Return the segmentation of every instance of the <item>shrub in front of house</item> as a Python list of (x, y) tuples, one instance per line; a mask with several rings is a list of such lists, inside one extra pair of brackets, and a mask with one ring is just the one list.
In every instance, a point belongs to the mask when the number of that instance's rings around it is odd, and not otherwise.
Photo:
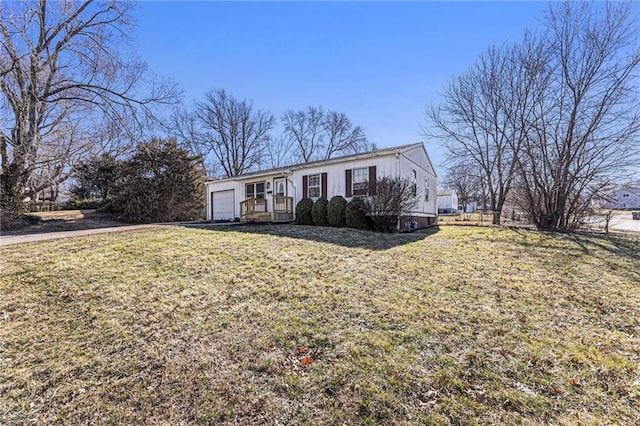
[(295, 212), (296, 218), (296, 223), (302, 225), (309, 225), (313, 224), (312, 214), (312, 210), (314, 203), (310, 198), (303, 198), (297, 203)]
[(383, 177), (376, 180), (374, 193), (366, 198), (364, 202), (367, 218), (371, 221), (372, 227), (375, 231), (382, 232), (397, 232), (398, 218), (408, 214), (414, 209), (418, 201), (418, 195), (416, 191), (415, 183), (409, 179), (397, 177)]
[(367, 216), (366, 211), (366, 207), (364, 202), (361, 198), (355, 197), (347, 203), (345, 210), (345, 218), (346, 226), (351, 228), (362, 229), (371, 229), (370, 220)]
[(345, 226), (345, 210), (347, 205), (347, 201), (343, 197), (338, 195), (331, 198), (327, 206), (327, 220), (329, 224), (334, 227), (340, 227)]
[(393, 233), (397, 232), (398, 220), (397, 216), (388, 215), (386, 216), (368, 216), (372, 223), (372, 227), (374, 231), (378, 232), (387, 233)]
[(322, 197), (317, 199), (313, 205), (311, 213), (312, 213), (312, 219), (314, 225), (324, 226), (328, 225), (327, 216), (327, 208), (328, 202), (326, 198)]

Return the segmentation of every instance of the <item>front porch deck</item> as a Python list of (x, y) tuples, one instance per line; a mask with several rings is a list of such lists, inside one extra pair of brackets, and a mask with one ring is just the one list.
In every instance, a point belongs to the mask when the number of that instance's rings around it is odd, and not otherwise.
[(250, 198), (246, 199), (240, 203), (240, 220), (243, 222), (290, 222), (294, 220), (293, 207), (293, 197), (283, 196), (272, 196), (272, 211), (268, 211), (268, 200), (265, 198)]

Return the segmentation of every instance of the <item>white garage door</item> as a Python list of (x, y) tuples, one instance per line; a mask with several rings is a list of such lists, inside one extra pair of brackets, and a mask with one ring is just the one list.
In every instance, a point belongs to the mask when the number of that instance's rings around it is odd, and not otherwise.
[(219, 191), (213, 192), (211, 197), (212, 201), (213, 220), (234, 220), (234, 190), (227, 190), (225, 191)]

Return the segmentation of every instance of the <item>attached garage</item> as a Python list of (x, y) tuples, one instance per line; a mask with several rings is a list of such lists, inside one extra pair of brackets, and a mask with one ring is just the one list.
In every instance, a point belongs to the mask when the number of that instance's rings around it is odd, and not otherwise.
[(214, 221), (233, 220), (235, 216), (235, 202), (234, 189), (229, 190), (211, 192), (212, 217)]

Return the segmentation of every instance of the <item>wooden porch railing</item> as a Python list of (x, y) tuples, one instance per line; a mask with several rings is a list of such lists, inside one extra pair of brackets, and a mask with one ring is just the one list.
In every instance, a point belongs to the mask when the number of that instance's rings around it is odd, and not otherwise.
[(276, 196), (278, 195), (272, 197), (273, 203), (272, 212), (269, 212), (267, 206), (267, 199), (257, 198), (250, 198), (246, 199), (240, 203), (240, 220), (263, 221), (268, 221), (281, 222), (293, 220), (293, 197), (283, 196)]
[(274, 213), (293, 213), (293, 197), (274, 195), (273, 199)]
[(248, 215), (258, 213), (267, 213), (267, 200), (262, 198), (248, 198), (240, 203), (240, 209), (241, 219), (244, 219)]
[(275, 222), (289, 222), (294, 219), (293, 206), (293, 197), (274, 195), (273, 198), (273, 208), (274, 210), (272, 220)]

